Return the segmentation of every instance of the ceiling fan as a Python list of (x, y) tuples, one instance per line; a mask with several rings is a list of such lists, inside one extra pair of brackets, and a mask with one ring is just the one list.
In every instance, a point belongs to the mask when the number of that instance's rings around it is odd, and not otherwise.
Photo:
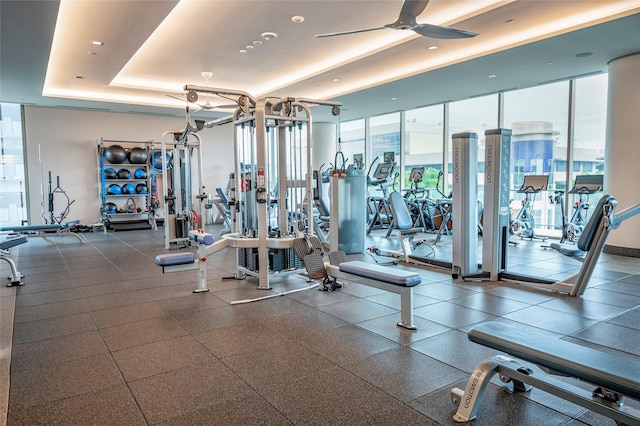
[(420, 24), (416, 22), (416, 17), (422, 13), (428, 4), (430, 0), (405, 0), (399, 16), (395, 22), (378, 27), (372, 28), (321, 34), (314, 37), (327, 37), (351, 34), (385, 29), (406, 30), (411, 30), (423, 36), (441, 39), (449, 39), (468, 38), (477, 36), (479, 34), (463, 30), (435, 25), (427, 24)]

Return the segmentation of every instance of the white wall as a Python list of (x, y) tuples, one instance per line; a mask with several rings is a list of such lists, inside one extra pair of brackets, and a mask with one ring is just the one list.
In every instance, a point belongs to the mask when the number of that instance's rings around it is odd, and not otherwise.
[[(41, 203), (42, 199), (39, 148), (41, 153), (43, 175), (42, 180), (45, 202), (45, 218), (49, 218), (47, 205), (48, 183), (48, 171), (52, 173), (53, 186), (56, 187), (56, 177), (60, 176), (60, 186), (74, 202), (71, 206), (67, 220), (80, 220), (82, 224), (90, 225), (99, 221), (99, 181), (97, 155), (97, 141), (100, 137), (111, 140), (136, 141), (154, 140), (160, 144), (164, 131), (184, 129), (185, 118), (134, 114), (128, 114), (26, 106), (25, 110), (24, 125), (26, 136), (26, 171), (28, 178), (29, 224), (43, 224)], [(216, 187), (226, 188), (229, 173), (233, 172), (233, 126), (229, 124), (220, 127), (205, 129), (198, 133), (203, 143), (204, 184), (206, 193), (214, 193)], [(66, 205), (57, 195), (54, 201), (54, 214), (59, 215)]]

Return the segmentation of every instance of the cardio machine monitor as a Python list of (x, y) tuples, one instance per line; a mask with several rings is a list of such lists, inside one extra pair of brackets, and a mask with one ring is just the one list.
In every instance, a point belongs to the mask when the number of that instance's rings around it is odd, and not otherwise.
[(392, 163), (388, 163), (384, 162), (386, 163), (380, 163), (378, 164), (374, 173), (374, 179), (379, 180), (383, 180), (387, 178), (392, 174), (393, 170), (393, 165)]
[(409, 178), (410, 182), (417, 183), (422, 181), (425, 169), (425, 167), (413, 167), (410, 173), (410, 174)]

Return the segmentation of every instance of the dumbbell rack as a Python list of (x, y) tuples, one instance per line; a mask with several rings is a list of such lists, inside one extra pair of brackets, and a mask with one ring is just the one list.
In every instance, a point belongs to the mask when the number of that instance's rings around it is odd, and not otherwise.
[[(104, 231), (115, 231), (141, 229), (156, 229), (154, 196), (153, 191), (153, 168), (152, 164), (153, 142), (148, 141), (144, 142), (117, 140), (110, 140), (99, 138), (97, 142), (97, 159), (99, 206), (100, 220), (103, 224)], [(147, 160), (144, 164), (138, 163), (131, 163), (128, 159), (120, 163), (110, 163), (105, 156), (105, 152), (111, 145), (118, 145), (128, 150), (132, 148), (143, 148), (147, 155)], [(110, 185), (120, 185), (131, 184), (135, 186), (142, 183), (146, 184), (147, 192), (145, 193), (111, 194), (108, 189)], [(104, 173), (108, 168), (119, 169), (128, 169), (131, 173), (131, 177), (127, 179), (109, 177)], [(133, 171), (140, 168), (145, 170), (146, 174), (145, 178), (135, 178)], [(132, 208), (132, 200), (136, 208)]]

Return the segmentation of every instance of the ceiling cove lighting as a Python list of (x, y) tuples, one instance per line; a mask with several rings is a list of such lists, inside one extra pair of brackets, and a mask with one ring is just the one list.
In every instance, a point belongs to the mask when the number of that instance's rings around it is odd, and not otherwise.
[[(592, 22), (601, 20), (605, 17), (621, 13), (633, 7), (627, 3), (616, 3), (612, 4), (603, 2), (600, 6), (570, 17), (562, 17), (555, 20), (548, 20), (530, 28), (512, 32), (505, 36), (463, 47), (448, 53), (444, 53), (405, 65), (392, 70), (376, 73), (371, 73), (359, 80), (354, 81), (350, 84), (341, 85), (332, 87), (313, 95), (317, 98), (332, 98), (366, 88), (436, 69), (482, 55), (493, 53), (529, 42), (543, 39), (550, 34), (583, 28)], [(397, 31), (402, 34), (406, 32)]]

